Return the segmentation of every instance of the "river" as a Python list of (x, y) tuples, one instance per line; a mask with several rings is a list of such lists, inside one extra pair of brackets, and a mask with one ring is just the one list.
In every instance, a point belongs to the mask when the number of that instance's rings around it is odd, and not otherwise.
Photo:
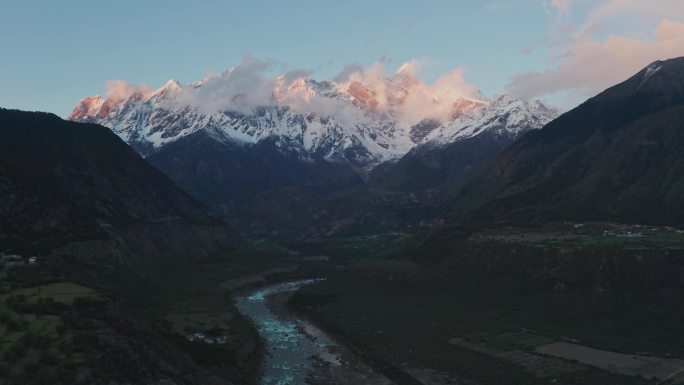
[(315, 279), (309, 279), (282, 283), (256, 289), (239, 294), (235, 298), (238, 310), (252, 320), (264, 342), (266, 352), (262, 366), (261, 385), (329, 385), (334, 384), (347, 385), (392, 385), (391, 381), (363, 362), (350, 351), (307, 320), (286, 306), (287, 299), (297, 290), (303, 286), (315, 283)]

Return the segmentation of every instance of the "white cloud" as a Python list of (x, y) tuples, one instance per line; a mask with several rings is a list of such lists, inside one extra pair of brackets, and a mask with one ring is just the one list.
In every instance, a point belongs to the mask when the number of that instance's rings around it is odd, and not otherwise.
[(195, 90), (184, 93), (188, 104), (196, 105), (206, 111), (232, 110), (242, 112), (246, 112), (255, 106), (271, 104), (273, 96), (273, 89), (275, 85), (275, 79), (269, 79), (266, 75), (273, 67), (274, 63), (247, 56), (239, 65), (217, 75), (210, 75), (203, 80), (203, 85)]

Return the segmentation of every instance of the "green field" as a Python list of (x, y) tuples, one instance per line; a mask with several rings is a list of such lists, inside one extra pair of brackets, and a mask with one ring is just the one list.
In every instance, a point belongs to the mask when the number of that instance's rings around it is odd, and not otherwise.
[(92, 289), (70, 282), (58, 282), (33, 287), (13, 290), (0, 296), (0, 374), (0, 384), (13, 383), (46, 383), (60, 379), (60, 371), (81, 361), (83, 357), (77, 353), (71, 353), (73, 345), (72, 340), (73, 335), (64, 325), (63, 318), (58, 313), (65, 310), (77, 300), (98, 300), (98, 296)]
[(8, 296), (23, 296), (27, 303), (37, 303), (41, 300), (51, 299), (64, 304), (71, 305), (75, 299), (80, 298), (93, 299), (97, 299), (98, 295), (91, 289), (71, 282), (60, 282), (24, 289), (18, 289), (0, 297), (0, 301), (6, 300)]
[[(280, 246), (264, 242), (255, 242), (246, 248), (195, 263), (169, 263), (145, 267), (144, 276), (118, 269), (104, 278), (98, 275), (74, 274), (84, 281), (94, 283), (93, 288), (67, 281), (54, 281), (63, 265), (45, 258), (40, 265), (15, 268), (9, 278), (3, 271), (0, 281), (3, 292), (0, 296), (0, 385), (72, 383), (76, 374), (87, 370), (92, 378), (113, 378), (124, 382), (140, 376), (161, 375), (140, 372), (153, 367), (168, 371), (165, 376), (178, 376), (178, 371), (206, 371), (238, 383), (251, 383), (255, 379), (261, 352), (258, 337), (251, 325), (235, 310), (229, 293), (220, 288), (220, 284), (228, 279), (297, 261), (298, 257), (290, 255)], [(226, 342), (211, 344), (188, 341), (185, 336), (200, 333)], [(109, 363), (98, 358), (102, 349), (117, 359), (117, 366), (131, 369), (126, 371), (112, 370)], [(189, 366), (176, 368), (171, 365), (179, 362)]]

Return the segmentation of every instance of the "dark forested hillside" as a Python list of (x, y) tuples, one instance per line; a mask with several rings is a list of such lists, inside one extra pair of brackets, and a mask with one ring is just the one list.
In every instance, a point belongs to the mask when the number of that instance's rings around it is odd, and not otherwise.
[(214, 218), (205, 207), (186, 194), (165, 176), (146, 162), (108, 129), (97, 125), (76, 123), (65, 121), (52, 114), (0, 110), (0, 192), (0, 248), (19, 247), (46, 238), (72, 236), (118, 226), (158, 224), (160, 228), (169, 223), (205, 224), (207, 228), (222, 227), (221, 235), (214, 240), (228, 247), (236, 245), (237, 240), (230, 229)]
[(302, 216), (312, 204), (340, 191), (363, 183), (358, 174), (348, 165), (329, 162), (321, 159), (301, 159), (294, 155), (281, 152), (274, 143), (268, 142), (241, 146), (233, 143), (226, 143), (217, 140), (204, 131), (198, 131), (164, 147), (148, 158), (149, 162), (159, 168), (187, 191), (229, 219), (236, 219), (242, 231), (264, 235), (273, 232), (287, 232), (288, 227), (296, 225), (303, 226), (306, 220)]
[(504, 220), (526, 222), (533, 220), (609, 220), (637, 223), (682, 224), (684, 220), (684, 157), (681, 150), (684, 139), (684, 57), (652, 64), (628, 80), (605, 91), (555, 120), (539, 131), (529, 133), (507, 150), (493, 159), (483, 171), (473, 175), (449, 201), (449, 208), (460, 218), (476, 218), (485, 222)]

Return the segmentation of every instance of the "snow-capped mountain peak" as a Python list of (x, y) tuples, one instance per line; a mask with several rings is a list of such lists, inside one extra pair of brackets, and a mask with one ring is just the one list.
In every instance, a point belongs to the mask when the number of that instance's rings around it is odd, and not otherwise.
[[(316, 81), (309, 78), (290, 79), (278, 77), (257, 95), (233, 92), (235, 72), (228, 71), (219, 77), (184, 85), (172, 79), (154, 91), (145, 88), (121, 85), (106, 98), (96, 96), (82, 99), (67, 119), (76, 121), (93, 122), (107, 126), (144, 156), (157, 151), (163, 146), (202, 129), (218, 140), (244, 145), (270, 140), (283, 152), (291, 153), (303, 159), (319, 158), (336, 162), (349, 162), (357, 165), (368, 166), (400, 157), (416, 146), (427, 143), (440, 145), (476, 135), (485, 130), (495, 130), (503, 135), (515, 136), (525, 130), (539, 128), (554, 117), (556, 112), (537, 101), (525, 101), (502, 95), (491, 101), (482, 100), (475, 91), (472, 96), (450, 91), (449, 84), (428, 88), (417, 79), (411, 68), (401, 68), (386, 83), (373, 80), (354, 79), (344, 82)], [(261, 82), (254, 87), (265, 88)], [(425, 92), (433, 92), (429, 98)], [(231, 105), (242, 107), (232, 109)]]
[(91, 97), (86, 97), (80, 100), (77, 105), (68, 117), (69, 120), (81, 121), (96, 117), (105, 117), (103, 116), (99, 116), (102, 106), (105, 101), (100, 95), (96, 95)]
[(160, 99), (168, 99), (172, 98), (181, 92), (183, 87), (180, 83), (173, 79), (169, 79), (165, 85), (153, 92), (150, 97), (156, 97)]
[(507, 95), (501, 95), (489, 102), (481, 108), (471, 110), (466, 114), (444, 123), (435, 129), (425, 138), (424, 142), (436, 146), (452, 143), (458, 140), (475, 136), (485, 131), (489, 131), (501, 136), (515, 138), (528, 130), (541, 128), (560, 114), (559, 110), (545, 105), (541, 101), (520, 99)]

